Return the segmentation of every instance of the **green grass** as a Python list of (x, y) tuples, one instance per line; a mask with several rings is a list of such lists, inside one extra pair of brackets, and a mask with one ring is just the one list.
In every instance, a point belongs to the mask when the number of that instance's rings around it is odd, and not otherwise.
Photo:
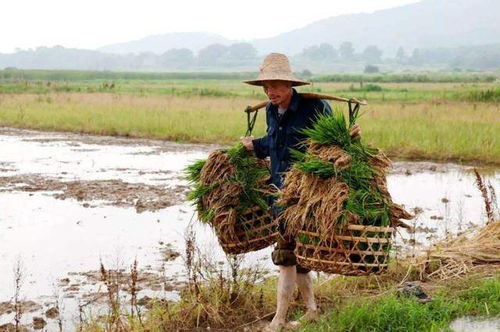
[(420, 304), (413, 298), (399, 297), (395, 295), (388, 295), (372, 299), (364, 297), (356, 298), (342, 303), (329, 314), (320, 323), (307, 325), (300, 331), (440, 331), (447, 328), (451, 321), (456, 318), (469, 315), (474, 316), (500, 317), (500, 278), (477, 281), (470, 281), (465, 289), (463, 284), (449, 283), (449, 285), (434, 295), (434, 301), (426, 304)]

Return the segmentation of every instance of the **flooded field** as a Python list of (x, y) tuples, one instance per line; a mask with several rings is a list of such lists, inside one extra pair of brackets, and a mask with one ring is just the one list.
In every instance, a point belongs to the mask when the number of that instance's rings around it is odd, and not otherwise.
[[(49, 323), (48, 330), (56, 329), (56, 322), (45, 314), (57, 300), (62, 304), (61, 310), (66, 326), (71, 325), (79, 320), (78, 305), (105, 302), (105, 295), (98, 271), (101, 260), (106, 268), (128, 270), (136, 258), (141, 276), (139, 299), (155, 296), (175, 300), (184, 280), (182, 255), (186, 227), (193, 218), (193, 209), (184, 197), (188, 185), (183, 179), (182, 169), (194, 160), (205, 157), (216, 145), (179, 144), (170, 142), (46, 132), (0, 128), (0, 324), (13, 321), (12, 307), (8, 303), (14, 295), (14, 268), (21, 263), (23, 274), (21, 296), (31, 313), (26, 312), (23, 319), (26, 324), (31, 323), (34, 316), (42, 317)], [(403, 204), (418, 216), (412, 222), (416, 232), (401, 231), (396, 238), (396, 247), (417, 251), (439, 239), (485, 222), (483, 203), (470, 167), (424, 162), (396, 162), (387, 183), (395, 202)], [(196, 223), (195, 229), (200, 246), (222, 261), (224, 256), (210, 230)], [(247, 256), (246, 263), (253, 265), (257, 262), (272, 271), (269, 248)], [(500, 191), (500, 171), (490, 170), (483, 175), (496, 191)]]

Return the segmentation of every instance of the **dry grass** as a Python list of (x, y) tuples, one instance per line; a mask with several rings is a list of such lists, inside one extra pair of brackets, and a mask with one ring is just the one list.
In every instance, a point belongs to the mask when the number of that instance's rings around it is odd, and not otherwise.
[(451, 240), (443, 241), (436, 244), (429, 251), (426, 258), (422, 263), (424, 266), (428, 278), (437, 278), (445, 280), (462, 276), (474, 269), (486, 265), (495, 266), (500, 267), (500, 221), (488, 223), (484, 228), (471, 230)]

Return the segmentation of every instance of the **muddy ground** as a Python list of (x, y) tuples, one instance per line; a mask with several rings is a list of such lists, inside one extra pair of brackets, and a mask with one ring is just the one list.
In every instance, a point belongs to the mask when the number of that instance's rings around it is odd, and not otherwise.
[(94, 180), (62, 181), (59, 179), (45, 176), (38, 174), (22, 174), (11, 176), (0, 176), (0, 192), (22, 191), (27, 192), (51, 192), (52, 197), (63, 200), (70, 198), (75, 199), (85, 207), (93, 207), (97, 206), (96, 201), (112, 206), (125, 207), (134, 207), (138, 213), (145, 211), (154, 211), (182, 203), (188, 190), (186, 185), (177, 185), (172, 187), (151, 185), (140, 183), (128, 183), (119, 179), (103, 180)]

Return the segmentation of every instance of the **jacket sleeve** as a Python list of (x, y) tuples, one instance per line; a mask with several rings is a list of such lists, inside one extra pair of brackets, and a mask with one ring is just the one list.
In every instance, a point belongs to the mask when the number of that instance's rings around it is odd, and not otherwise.
[[(252, 142), (254, 147), (254, 151), (258, 159), (263, 159), (267, 157), (270, 156), (269, 141), (269, 135), (267, 134), (261, 138), (255, 139)], [(266, 125), (268, 126), (267, 130), (269, 133), (269, 111), (270, 103), (268, 103), (265, 110), (266, 114)]]
[(255, 154), (256, 154), (257, 158), (262, 159), (263, 159), (269, 156), (269, 139), (268, 135), (264, 136), (264, 137), (252, 140), (253, 145)]

